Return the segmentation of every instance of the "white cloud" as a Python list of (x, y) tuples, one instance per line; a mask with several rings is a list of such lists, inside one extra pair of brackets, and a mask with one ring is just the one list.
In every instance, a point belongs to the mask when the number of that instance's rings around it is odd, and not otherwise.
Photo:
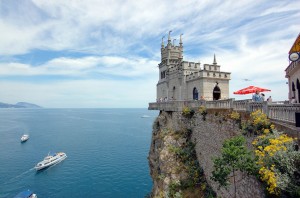
[(113, 56), (105, 56), (101, 57), (89, 56), (88, 57), (78, 58), (68, 58), (64, 57), (53, 59), (49, 61), (42, 65), (36, 66), (14, 62), (8, 63), (4, 63), (0, 64), (0, 75), (15, 76), (49, 75), (63, 75), (77, 77), (87, 77), (92, 74), (105, 74), (114, 76), (118, 77), (131, 77), (131, 78), (151, 76), (156, 75), (157, 71), (155, 66), (157, 66), (158, 62), (144, 58), (128, 58)]
[[(172, 38), (178, 38), (180, 33), (184, 33), (183, 39), (185, 60), (206, 63), (212, 63), (214, 52), (222, 70), (232, 72), (231, 92), (251, 84), (272, 89), (271, 93), (274, 99), (285, 99), (287, 95), (284, 70), (288, 64), (287, 53), (299, 32), (300, 26), (295, 19), (300, 18), (300, 1), (274, 1), (254, 2), (249, 0), (243, 1), (199, 1), (195, 0), (183, 1), (162, 1), (156, 0), (142, 1), (126, 0), (128, 1), (115, 0), (111, 1), (93, 0), (82, 1), (78, 0), (68, 1), (28, 0), (16, 1), (2, 0), (0, 4), (0, 52), (1, 56), (0, 69), (0, 77), (18, 76), (23, 77), (51, 75), (57, 75), (75, 78), (81, 80), (73, 81), (63, 80), (61, 93), (71, 91), (80, 101), (80, 95), (93, 94), (84, 89), (79, 89), (80, 85), (75, 82), (91, 86), (102, 87), (104, 82), (122, 86), (128, 84), (126, 88), (138, 86), (145, 87), (155, 93), (158, 74), (157, 64), (160, 59), (160, 38), (172, 29)], [(23, 61), (17, 55), (29, 56), (40, 50), (53, 51), (58, 54), (50, 60), (36, 64)], [(43, 86), (48, 89), (55, 101), (61, 101), (56, 105), (63, 104), (66, 96), (62, 94), (55, 95), (56, 86), (45, 82), (39, 86), (21, 81), (18, 85), (39, 90)], [(16, 87), (3, 89), (11, 94), (13, 89), (19, 93), (20, 97), (27, 94), (17, 89), (18, 81), (9, 80), (2, 80), (1, 85)], [(110, 101), (115, 100), (112, 89), (106, 89)], [(73, 52), (81, 52), (85, 56), (67, 55)], [(96, 77), (103, 78), (101, 83), (90, 80)], [(43, 95), (31, 94), (41, 99), (41, 103), (46, 104), (42, 101)], [(74, 83), (79, 87), (67, 86), (67, 82)], [(253, 81), (244, 82), (244, 77)], [(122, 94), (123, 99), (128, 97)], [(138, 80), (143, 78), (145, 82)]]
[(149, 100), (150, 101), (155, 101), (155, 90), (152, 85), (156, 82), (152, 80), (143, 80), (135, 80), (133, 83), (129, 81), (120, 82), (108, 80), (85, 80), (52, 82), (51, 84), (39, 83), (30, 83), (4, 82), (0, 84), (1, 91), (7, 94), (1, 95), (1, 102), (15, 103), (21, 101), (31, 102), (46, 107), (51, 108), (55, 107), (62, 108), (76, 107), (81, 108), (88, 108), (97, 107), (101, 108), (114, 107), (146, 107)]

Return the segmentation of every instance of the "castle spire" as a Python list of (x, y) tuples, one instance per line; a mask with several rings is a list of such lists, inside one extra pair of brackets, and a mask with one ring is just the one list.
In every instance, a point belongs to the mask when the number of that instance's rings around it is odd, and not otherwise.
[(180, 34), (180, 42), (179, 43), (181, 48), (183, 43), (182, 40), (182, 35), (184, 34)]
[(170, 33), (171, 35), (172, 30), (170, 30), (168, 36), (168, 44), (171, 44), (171, 38)]
[(213, 64), (216, 65), (217, 65), (215, 53), (214, 55), (214, 59)]
[(161, 48), (164, 48), (164, 38), (165, 36), (162, 37)]
[(173, 39), (173, 46), (175, 46), (175, 40), (177, 39)]
[(170, 64), (170, 50), (168, 50), (167, 64), (168, 67)]

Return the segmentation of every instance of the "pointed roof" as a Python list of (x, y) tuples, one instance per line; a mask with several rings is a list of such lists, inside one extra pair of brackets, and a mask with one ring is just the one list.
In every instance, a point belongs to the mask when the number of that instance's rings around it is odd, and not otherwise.
[(184, 34), (180, 34), (180, 42), (179, 43), (181, 47), (183, 43), (182, 40), (182, 35)]
[(171, 35), (172, 30), (170, 30), (168, 36), (168, 42), (171, 43), (171, 38), (170, 33)]
[(291, 48), (289, 52), (289, 54), (293, 53), (294, 52), (300, 52), (300, 33), (299, 33), (297, 38)]
[(166, 36), (163, 36), (162, 39), (161, 47), (164, 48), (164, 37)]
[(214, 53), (214, 57), (213, 64), (216, 65), (217, 65), (216, 58), (215, 54)]

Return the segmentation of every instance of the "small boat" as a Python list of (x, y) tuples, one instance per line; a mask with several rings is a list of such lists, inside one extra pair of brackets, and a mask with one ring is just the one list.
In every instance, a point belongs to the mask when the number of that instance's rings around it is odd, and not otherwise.
[(34, 167), (37, 171), (48, 167), (58, 163), (62, 161), (66, 158), (67, 158), (67, 155), (66, 154), (62, 152), (57, 152), (59, 153), (50, 154), (49, 152), (48, 156), (45, 157), (43, 161), (40, 162)]
[(37, 195), (32, 192), (33, 191), (28, 190), (27, 191), (23, 191), (16, 195), (14, 198), (37, 198)]
[(147, 118), (151, 117), (147, 115), (143, 115), (143, 116), (140, 117), (142, 118)]
[(28, 134), (24, 134), (21, 138), (21, 142), (25, 142), (29, 139), (29, 135)]

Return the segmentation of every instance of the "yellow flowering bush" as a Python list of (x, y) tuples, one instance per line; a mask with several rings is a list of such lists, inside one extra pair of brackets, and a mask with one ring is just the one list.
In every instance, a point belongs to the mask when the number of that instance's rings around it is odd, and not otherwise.
[(251, 120), (254, 126), (255, 125), (261, 125), (265, 126), (266, 125), (270, 125), (270, 123), (269, 119), (268, 119), (266, 114), (264, 114), (261, 110), (257, 110), (257, 111), (252, 112), (250, 116), (251, 116)]
[(267, 130), (265, 128), (264, 134), (257, 137), (252, 143), (255, 149), (256, 163), (260, 168), (258, 172), (261, 180), (266, 183), (268, 192), (271, 194), (279, 195), (283, 192), (288, 193), (292, 193), (287, 191), (293, 188), (295, 190), (293, 181), (295, 181), (294, 174), (298, 167), (296, 162), (300, 160), (300, 152), (294, 151), (293, 147), (294, 139), (290, 137), (285, 134), (279, 133), (275, 130), (272, 134)]
[(278, 195), (279, 193), (279, 189), (278, 191), (276, 180), (276, 176), (274, 170), (274, 165), (272, 165), (270, 169), (269, 169), (265, 167), (260, 168), (259, 173), (261, 176), (261, 180), (267, 183), (268, 186), (267, 189), (268, 190), (270, 194), (274, 194)]
[(239, 120), (240, 118), (240, 114), (238, 112), (234, 111), (229, 115), (231, 119), (235, 120)]
[(201, 105), (198, 110), (198, 111), (202, 116), (202, 118), (205, 122), (206, 118), (207, 110), (205, 106)]
[(243, 125), (243, 129), (245, 133), (254, 134), (254, 135), (267, 134), (272, 133), (272, 132), (275, 128), (275, 127), (270, 121), (267, 117), (268, 116), (261, 111), (262, 110), (258, 110), (253, 112), (250, 114), (250, 119)]
[(187, 106), (184, 106), (183, 108), (182, 115), (186, 117), (187, 118), (192, 118), (195, 112), (195, 111), (191, 109)]
[(203, 106), (200, 106), (198, 110), (200, 114), (206, 113), (206, 107), (202, 105)]

